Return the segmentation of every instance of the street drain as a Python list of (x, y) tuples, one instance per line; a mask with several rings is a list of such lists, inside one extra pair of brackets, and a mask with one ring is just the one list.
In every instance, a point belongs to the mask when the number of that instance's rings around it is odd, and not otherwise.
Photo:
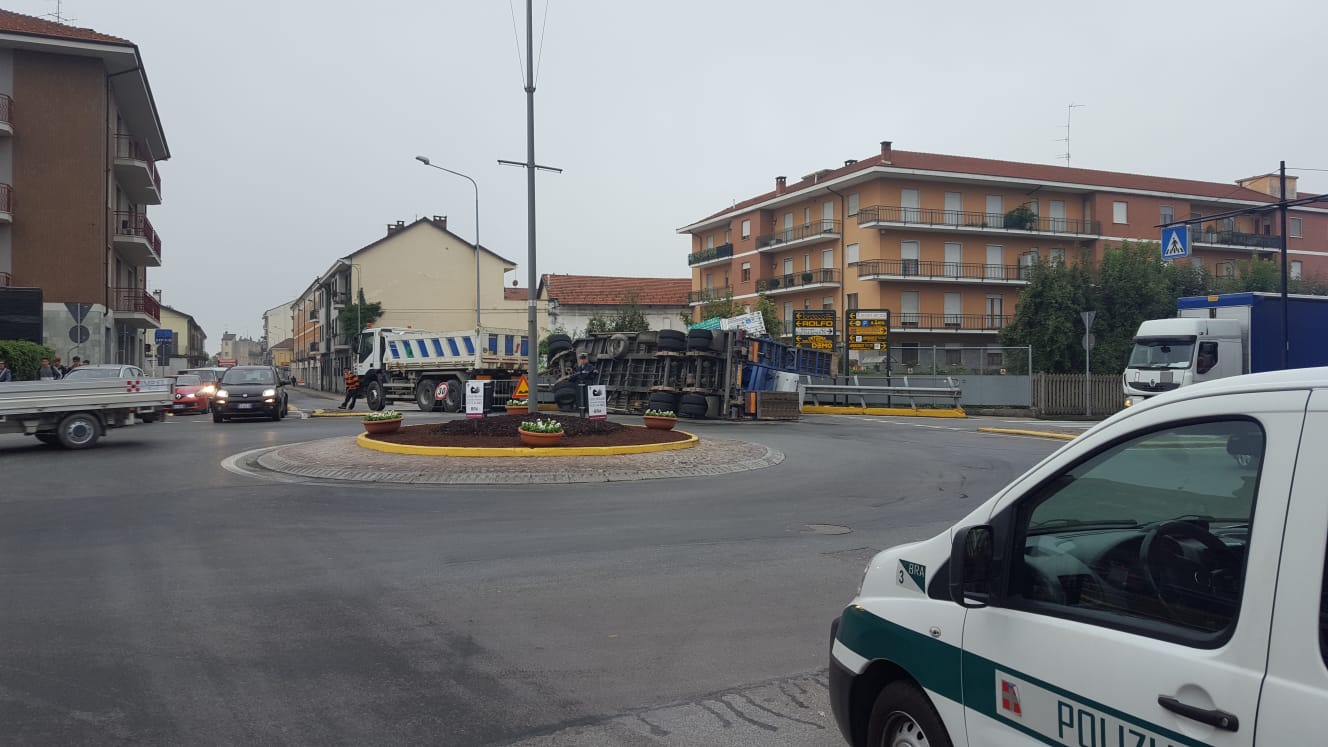
[(838, 535), (850, 533), (852, 530), (848, 527), (839, 525), (827, 524), (805, 524), (804, 533), (824, 535)]

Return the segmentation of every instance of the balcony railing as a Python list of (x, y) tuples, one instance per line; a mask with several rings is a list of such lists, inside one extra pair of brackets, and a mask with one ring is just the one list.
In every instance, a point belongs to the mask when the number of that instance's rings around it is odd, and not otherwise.
[(730, 242), (718, 246), (704, 249), (691, 253), (688, 258), (688, 265), (694, 265), (720, 259), (731, 258), (733, 255), (733, 246)]
[(0, 128), (3, 132), (12, 134), (13, 130), (13, 98), (7, 94), (0, 94)]
[(13, 208), (13, 187), (6, 183), (0, 183), (0, 212), (12, 216)]
[(1208, 244), (1251, 247), (1270, 249), (1280, 249), (1280, 237), (1273, 235), (1248, 233), (1231, 230), (1223, 230), (1213, 226), (1191, 226), (1191, 244)]
[(900, 312), (894, 315), (891, 323), (894, 330), (996, 331), (1006, 326), (1012, 321), (1013, 317), (1008, 315), (960, 314)]
[(838, 236), (841, 232), (841, 222), (837, 220), (829, 220), (824, 219), (766, 234), (759, 235), (756, 240), (757, 246), (763, 249), (804, 240), (823, 237), (827, 238)]
[(155, 159), (150, 150), (144, 143), (124, 134), (118, 134), (114, 136), (115, 142), (115, 158), (143, 162), (145, 167), (158, 194), (161, 192), (161, 180), (155, 164)]
[(835, 269), (820, 269), (798, 273), (781, 275), (776, 277), (756, 281), (756, 291), (761, 292), (791, 290), (795, 290), (801, 287), (825, 284), (839, 284), (839, 271)]
[(10, 287), (12, 282), (12, 278), (10, 273), (6, 272), (0, 272), (0, 287)]
[(861, 209), (857, 216), (859, 227), (885, 223), (925, 226), (979, 229), (993, 229), (1001, 231), (1021, 231), (1039, 233), (1052, 233), (1091, 236), (1100, 235), (1100, 222), (1091, 220), (1040, 217), (1013, 212), (1009, 213), (993, 213), (893, 206), (872, 206)]
[(161, 254), (161, 241), (145, 214), (126, 211), (116, 211), (115, 216), (115, 234), (121, 236), (139, 237), (145, 239), (151, 246), (153, 252), (160, 261)]
[(881, 276), (922, 279), (927, 280), (1010, 283), (1015, 282), (1026, 282), (1031, 278), (1032, 266), (972, 264), (931, 261), (922, 261), (913, 259), (863, 261), (856, 264), (859, 279)]
[(160, 317), (160, 305), (156, 299), (141, 288), (112, 288), (112, 308), (114, 312), (142, 314), (159, 321)]
[(733, 294), (733, 289), (730, 285), (720, 287), (711, 287), (689, 292), (688, 299), (690, 303), (705, 303), (722, 300)]

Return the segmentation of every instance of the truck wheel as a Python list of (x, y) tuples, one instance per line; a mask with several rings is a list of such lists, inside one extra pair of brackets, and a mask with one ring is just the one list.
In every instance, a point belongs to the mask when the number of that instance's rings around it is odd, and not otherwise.
[[(434, 412), (437, 408), (437, 402), (434, 396), (438, 382), (433, 379), (425, 378), (418, 382), (415, 392), (415, 396), (418, 408), (424, 412)], [(449, 397), (451, 388), (449, 384)]]
[(627, 352), (629, 345), (629, 339), (627, 335), (622, 333), (616, 333), (610, 338), (608, 348), (608, 353), (611, 358), (622, 358)]
[(100, 436), (100, 424), (97, 419), (90, 415), (83, 413), (75, 413), (67, 416), (59, 423), (57, 434), (59, 443), (65, 448), (75, 450), (88, 448), (96, 444)]
[(686, 348), (687, 336), (683, 332), (676, 330), (660, 330), (658, 334), (657, 344), (657, 350), (665, 352), (683, 352)]
[(375, 379), (367, 384), (365, 388), (365, 396), (368, 407), (374, 411), (380, 411), (384, 409), (386, 403), (384, 390), (381, 382)]
[(901, 680), (892, 682), (885, 687), (875, 701), (870, 716), (867, 745), (890, 747), (898, 745), (927, 745), (931, 747), (952, 747), (952, 743), (937, 713), (924, 693), (913, 683)]
[(454, 378), (447, 379), (448, 387), (447, 395), (442, 404), (442, 409), (447, 412), (452, 413), (458, 412), (464, 409), (464, 390), (462, 382)]

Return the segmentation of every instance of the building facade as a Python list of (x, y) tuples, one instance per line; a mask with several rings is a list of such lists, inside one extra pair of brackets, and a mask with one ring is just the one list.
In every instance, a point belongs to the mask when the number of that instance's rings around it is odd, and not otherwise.
[(688, 297), (692, 282), (690, 278), (645, 278), (552, 274), (542, 275), (537, 299), (547, 306), (548, 329), (562, 329), (574, 337), (584, 333), (592, 318), (609, 318), (625, 304), (635, 302), (652, 330), (686, 328), (681, 316), (689, 310)]
[(0, 283), (43, 289), (43, 340), (67, 361), (76, 355), (95, 363), (114, 362), (144, 365), (160, 322), (160, 304), (148, 291), (147, 270), (162, 263), (162, 244), (147, 215), (147, 207), (162, 203), (162, 187), (156, 164), (170, 155), (138, 47), (128, 40), (6, 11), (0, 11)]
[[(160, 304), (160, 326), (154, 336), (156, 360), (158, 367), (163, 367), (174, 373), (180, 369), (205, 366), (209, 358), (206, 352), (206, 335), (201, 327), (191, 315), (175, 309), (165, 304)], [(168, 337), (162, 333), (170, 333)]]
[[(777, 176), (773, 190), (678, 230), (691, 236), (691, 307), (697, 321), (706, 302), (729, 296), (752, 305), (763, 292), (777, 306), (788, 331), (797, 310), (835, 310), (841, 344), (845, 309), (886, 309), (892, 312), (891, 346), (895, 366), (915, 364), (920, 350), (933, 347), (979, 349), (995, 344), (999, 331), (1009, 324), (1033, 263), (1100, 256), (1105, 248), (1129, 240), (1159, 240), (1161, 223), (1194, 218), (1191, 261), (1218, 275), (1233, 275), (1236, 261), (1254, 256), (1277, 260), (1280, 237), (1276, 213), (1206, 221), (1201, 217), (1277, 201), (1277, 177), (1263, 175), (1228, 184), (894, 150), (888, 140), (872, 158), (809, 174), (794, 184)], [(1291, 277), (1328, 272), (1328, 205), (1292, 208), (1288, 234)], [(854, 351), (850, 358), (865, 366), (881, 363), (881, 354)], [(1288, 178), (1288, 196), (1296, 195), (1295, 178)]]
[(220, 349), (217, 356), (219, 360), (234, 360), (236, 365), (263, 365), (265, 361), (265, 350), (261, 341), (248, 338), (242, 338), (233, 333), (225, 332), (221, 338)]

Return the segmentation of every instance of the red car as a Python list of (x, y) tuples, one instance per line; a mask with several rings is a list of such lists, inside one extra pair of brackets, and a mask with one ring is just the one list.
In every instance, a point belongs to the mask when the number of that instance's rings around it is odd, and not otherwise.
[(211, 393), (215, 388), (210, 391), (206, 388), (199, 375), (183, 374), (175, 377), (174, 392), (174, 400), (169, 408), (172, 413), (179, 414), (195, 412), (200, 413), (206, 413), (210, 412)]

